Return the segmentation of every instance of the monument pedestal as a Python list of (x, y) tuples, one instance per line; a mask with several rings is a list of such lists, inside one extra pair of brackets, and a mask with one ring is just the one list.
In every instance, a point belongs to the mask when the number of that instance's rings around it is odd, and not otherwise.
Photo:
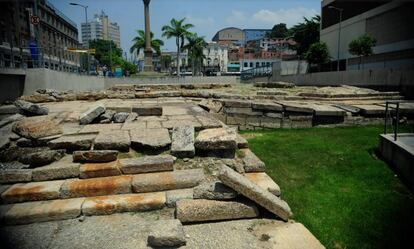
[(153, 71), (152, 56), (152, 50), (148, 50), (144, 51), (144, 70), (145, 72), (149, 72)]

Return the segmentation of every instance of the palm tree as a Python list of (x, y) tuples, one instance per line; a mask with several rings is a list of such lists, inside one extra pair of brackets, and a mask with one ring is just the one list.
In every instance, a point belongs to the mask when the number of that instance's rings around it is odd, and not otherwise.
[(181, 19), (182, 20), (177, 20), (174, 18), (170, 21), (170, 25), (166, 25), (162, 27), (163, 34), (162, 35), (163, 37), (167, 37), (168, 39), (175, 36), (177, 48), (177, 76), (181, 75), (180, 74), (179, 58), (180, 54), (181, 48), (183, 48), (185, 39), (186, 38), (191, 34), (188, 30), (189, 29), (193, 27), (194, 27), (194, 25), (189, 23), (185, 24), (184, 25), (185, 18)]
[[(141, 30), (136, 30), (138, 36), (137, 36), (132, 40), (134, 43), (130, 49), (130, 53), (132, 54), (136, 52), (137, 54), (138, 55), (141, 49), (145, 49), (145, 31)], [(151, 41), (151, 46), (157, 54), (159, 56), (161, 53), (160, 47), (164, 45), (164, 43), (163, 41), (158, 39), (154, 39), (154, 35), (151, 31), (150, 35)]]
[(188, 35), (187, 40), (188, 42), (183, 48), (187, 50), (188, 52), (189, 58), (191, 58), (192, 64), (192, 75), (194, 76), (196, 72), (196, 65), (198, 68), (198, 65), (202, 64), (202, 61), (205, 57), (203, 53), (203, 49), (207, 46), (207, 42), (204, 39), (204, 37), (200, 37), (195, 33), (191, 33), (193, 34)]

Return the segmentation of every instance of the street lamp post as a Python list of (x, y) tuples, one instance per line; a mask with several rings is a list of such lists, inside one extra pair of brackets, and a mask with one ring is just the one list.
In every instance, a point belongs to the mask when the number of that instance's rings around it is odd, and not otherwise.
[[(71, 3), (69, 4), (75, 6), (79, 6), (83, 8), (84, 8), (85, 14), (85, 24), (87, 25), (88, 22), (87, 11), (88, 6), (76, 3)], [(87, 73), (89, 76), (90, 71), (89, 50), (89, 40), (87, 43)]]
[(328, 8), (336, 10), (339, 12), (339, 23), (338, 38), (338, 42), (337, 59), (337, 71), (341, 70), (340, 69), (339, 63), (340, 61), (340, 46), (341, 30), (342, 14), (342, 13), (344, 9), (332, 6), (329, 6)]

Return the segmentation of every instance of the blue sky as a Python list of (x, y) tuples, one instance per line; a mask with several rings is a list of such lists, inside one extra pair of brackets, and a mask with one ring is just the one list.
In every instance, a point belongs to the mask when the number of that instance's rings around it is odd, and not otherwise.
[[(162, 51), (176, 51), (175, 42), (161, 37), (161, 29), (163, 25), (168, 24), (171, 18), (181, 18), (186, 17), (188, 21), (196, 26), (191, 30), (204, 37), (209, 42), (216, 32), (221, 29), (230, 26), (242, 28), (272, 28), (274, 24), (282, 22), (286, 23), (289, 27), (302, 20), (303, 16), (309, 17), (320, 13), (320, 0), (151, 0), (150, 6), (151, 28), (157, 38), (163, 39), (165, 43)], [(78, 6), (72, 6), (68, 3), (74, 2), (88, 6), (88, 19), (103, 10), (109, 17), (113, 21), (119, 23), (121, 30), (121, 46), (124, 51), (128, 51), (132, 44), (131, 41), (135, 35), (135, 29), (144, 29), (144, 21), (143, 4), (142, 0), (49, 0), (53, 5), (78, 24), (78, 29), (85, 18), (83, 9)]]

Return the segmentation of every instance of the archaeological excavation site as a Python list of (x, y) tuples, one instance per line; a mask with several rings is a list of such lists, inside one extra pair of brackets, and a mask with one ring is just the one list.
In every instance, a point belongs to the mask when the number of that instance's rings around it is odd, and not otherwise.
[[(34, 243), (34, 248), (116, 248), (178, 247), (183, 248), (323, 248), (322, 244), (301, 224), (294, 220), (294, 213), (283, 195), (291, 189), (281, 189), (276, 181), (266, 173), (267, 165), (249, 149), (249, 144), (242, 134), (247, 130), (261, 130), (321, 127), (340, 127), (353, 125), (382, 124), (385, 113), (385, 101), (404, 99), (398, 92), (384, 92), (348, 86), (332, 87), (297, 87), (292, 84), (282, 83), (230, 84), (117, 85), (103, 91), (59, 91), (52, 89), (38, 89), (33, 94), (21, 96), (18, 100), (0, 106), (1, 122), (0, 182), (1, 197), (0, 214), (2, 242), (11, 248), (25, 248)], [(413, 122), (414, 103), (402, 101), (399, 106), (403, 122)]]

